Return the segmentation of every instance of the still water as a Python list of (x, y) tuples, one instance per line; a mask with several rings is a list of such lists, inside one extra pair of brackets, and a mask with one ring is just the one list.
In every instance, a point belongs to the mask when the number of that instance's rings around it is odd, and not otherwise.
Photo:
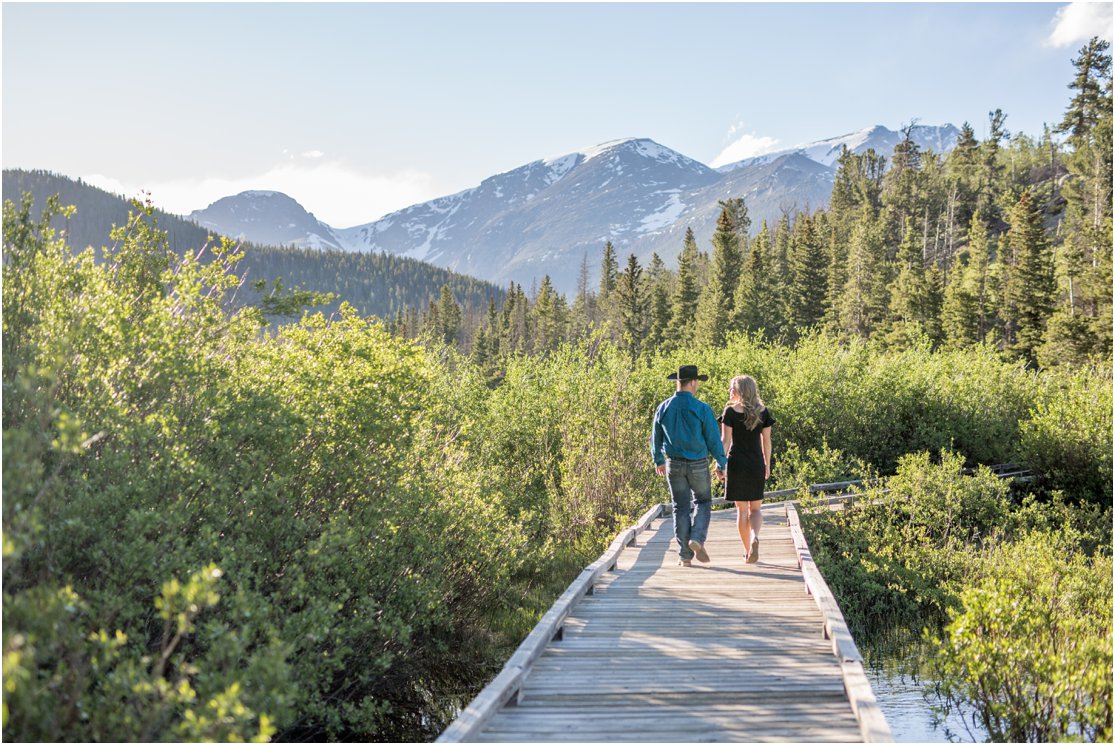
[(916, 662), (890, 657), (865, 663), (865, 670), (881, 709), (890, 727), (896, 742), (987, 742), (986, 733), (981, 729), (967, 729), (963, 720), (957, 712), (951, 712), (943, 721), (933, 710), (934, 705), (939, 707), (940, 703), (933, 691), (933, 683), (918, 674)]

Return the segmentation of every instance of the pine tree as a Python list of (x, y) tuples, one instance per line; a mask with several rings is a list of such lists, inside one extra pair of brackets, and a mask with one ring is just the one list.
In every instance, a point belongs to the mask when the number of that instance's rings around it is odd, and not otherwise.
[(578, 276), (577, 292), (571, 312), (570, 319), (572, 327), (571, 336), (576, 337), (586, 334), (596, 321), (596, 298), (589, 288), (589, 268), (587, 252), (583, 254)]
[(763, 227), (752, 242), (750, 251), (744, 262), (734, 301), (735, 314), (735, 327), (741, 330), (751, 332), (762, 332), (771, 337), (775, 331), (771, 328), (771, 310), (775, 297), (771, 295), (768, 284), (771, 247), (769, 230), (764, 222)]
[(839, 309), (840, 329), (847, 333), (866, 338), (881, 324), (885, 316), (888, 298), (886, 252), (883, 236), (883, 227), (878, 219), (872, 219), (869, 206), (865, 205), (861, 209), (861, 216), (852, 233), (847, 264), (847, 278), (839, 298)]
[(603, 303), (607, 301), (615, 290), (619, 271), (618, 262), (613, 244), (609, 240), (605, 244), (601, 262), (601, 271), (598, 298)]
[(810, 216), (802, 213), (795, 222), (790, 236), (789, 257), (789, 275), (790, 283), (787, 293), (787, 320), (791, 336), (797, 339), (807, 328), (818, 326), (825, 315), (827, 294), (827, 256), (825, 248), (815, 228), (815, 220)]
[(671, 318), (669, 275), (661, 258), (655, 252), (652, 257), (647, 276), (647, 283), (649, 287), (650, 313), (647, 341), (643, 348), (657, 350), (662, 348), (666, 340)]
[(771, 315), (771, 323), (769, 327), (773, 338), (790, 338), (790, 294), (789, 289), (792, 283), (790, 265), (791, 220), (788, 211), (783, 211), (774, 231), (771, 242), (772, 246), (768, 286), (771, 299), (770, 311)]
[(939, 346), (944, 338), (942, 322), (942, 312), (944, 300), (944, 276), (936, 263), (932, 263), (924, 272), (924, 298), (922, 308), (922, 322), (924, 330), (930, 341), (935, 347)]
[(696, 331), (698, 341), (716, 346), (723, 346), (727, 335), (734, 327), (734, 298), (742, 266), (742, 257), (736, 223), (729, 207), (722, 207), (713, 238), (713, 254), (709, 280), (698, 301)]
[(916, 326), (928, 334), (929, 313), (929, 290), (925, 274), (922, 251), (922, 242), (912, 220), (907, 220), (904, 236), (897, 252), (896, 260), (898, 267), (897, 276), (892, 286), (888, 312), (888, 344), (901, 347), (909, 337), (911, 327)]
[(620, 321), (621, 343), (632, 357), (638, 357), (646, 340), (648, 321), (649, 299), (642, 277), (643, 272), (635, 255), (630, 254), (624, 272), (619, 276), (615, 291), (615, 298)]
[(546, 274), (540, 287), (532, 309), (534, 336), (532, 349), (537, 353), (552, 351), (565, 341), (567, 322), (567, 308), (564, 298), (554, 290), (550, 277)]
[(1009, 133), (1004, 127), (1006, 116), (1000, 108), (989, 113), (989, 135), (980, 145), (981, 162), (979, 187), (976, 207), (992, 227), (997, 230), (1004, 225), (998, 199), (1002, 189), (1004, 167), (1000, 160), (1001, 142), (1009, 137)]
[(435, 315), (434, 327), (437, 338), (447, 344), (456, 344), (459, 340), (461, 331), (462, 317), (461, 309), (455, 299), (451, 290), (448, 285), (443, 285), (441, 289)]
[(975, 137), (974, 128), (966, 121), (961, 128), (961, 132), (956, 145), (946, 159), (946, 170), (948, 181), (948, 213), (947, 217), (949, 236), (948, 256), (952, 256), (956, 245), (964, 240), (964, 232), (976, 211), (979, 188), (979, 144)]
[(978, 302), (967, 281), (967, 267), (964, 263), (968, 254), (958, 256), (952, 270), (952, 276), (946, 285), (942, 311), (942, 325), (944, 337), (944, 345), (946, 349), (963, 349), (979, 341), (978, 325), (979, 321)]
[(903, 128), (903, 139), (895, 147), (890, 168), (885, 177), (884, 200), (889, 218), (887, 240), (896, 242), (900, 240), (907, 223), (923, 218), (927, 191), (925, 174), (922, 169), (922, 154), (919, 147), (912, 137), (912, 131), (916, 126), (916, 122)]
[(1041, 342), (1047, 321), (1052, 312), (1055, 288), (1053, 265), (1049, 242), (1044, 230), (1041, 212), (1034, 203), (1030, 191), (1025, 191), (1010, 213), (1010, 229), (1008, 236), (1010, 263), (1006, 277), (1003, 316), (1005, 324), (1004, 337), (1010, 352), (1030, 362), (1036, 362), (1036, 351)]
[(613, 296), (616, 290), (619, 270), (614, 245), (609, 241), (605, 243), (601, 264), (599, 290), (596, 303), (598, 322), (602, 325), (609, 325), (609, 337), (614, 341), (619, 341), (622, 334), (618, 310)]
[(699, 252), (692, 229), (687, 228), (682, 250), (679, 256), (678, 269), (674, 292), (671, 302), (671, 318), (668, 333), (668, 347), (688, 347), (694, 339), (694, 325), (700, 293), (700, 288), (697, 281), (697, 272), (696, 265)]
[(1109, 87), (1112, 71), (1112, 61), (1109, 53), (1110, 43), (1094, 36), (1086, 46), (1079, 50), (1079, 57), (1071, 61), (1076, 69), (1074, 80), (1068, 87), (1076, 92), (1057, 131), (1068, 133), (1073, 140), (1088, 139), (1105, 114), (1110, 114), (1111, 108)]
[(843, 228), (834, 224), (832, 220), (824, 220), (822, 239), (827, 245), (827, 261), (828, 273), (827, 282), (828, 296), (826, 300), (826, 314), (823, 320), (824, 326), (831, 331), (836, 331), (841, 327), (840, 312), (840, 303), (843, 290), (847, 281), (849, 241), (843, 234)]
[(725, 200), (719, 200), (718, 203), (723, 213), (727, 213), (727, 220), (731, 231), (736, 237), (736, 244), (742, 257), (746, 256), (749, 249), (749, 233), (751, 225), (751, 220), (745, 200), (740, 197), (731, 197)]

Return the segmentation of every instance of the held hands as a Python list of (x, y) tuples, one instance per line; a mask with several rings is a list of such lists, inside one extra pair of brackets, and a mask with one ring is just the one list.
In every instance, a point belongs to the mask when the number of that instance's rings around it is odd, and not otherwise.
[(716, 467), (715, 472), (716, 478), (722, 483), (726, 481), (726, 474), (724, 470), (719, 467)]

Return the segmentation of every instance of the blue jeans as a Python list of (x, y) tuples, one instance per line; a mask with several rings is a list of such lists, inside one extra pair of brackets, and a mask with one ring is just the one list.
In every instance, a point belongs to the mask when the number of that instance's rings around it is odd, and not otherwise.
[(674, 530), (679, 546), (680, 559), (691, 560), (695, 554), (689, 547), (690, 539), (702, 543), (706, 542), (711, 515), (711, 501), (712, 497), (711, 480), (708, 461), (690, 461), (668, 458), (666, 464), (667, 478), (673, 505)]

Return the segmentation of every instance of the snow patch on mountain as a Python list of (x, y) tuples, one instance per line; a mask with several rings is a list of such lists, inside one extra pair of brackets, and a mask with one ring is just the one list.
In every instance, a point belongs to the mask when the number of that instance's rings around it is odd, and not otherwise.
[(674, 189), (659, 192), (670, 196), (658, 211), (643, 218), (638, 229), (644, 233), (655, 232), (667, 227), (677, 221), (688, 207), (680, 200), (681, 189)]

